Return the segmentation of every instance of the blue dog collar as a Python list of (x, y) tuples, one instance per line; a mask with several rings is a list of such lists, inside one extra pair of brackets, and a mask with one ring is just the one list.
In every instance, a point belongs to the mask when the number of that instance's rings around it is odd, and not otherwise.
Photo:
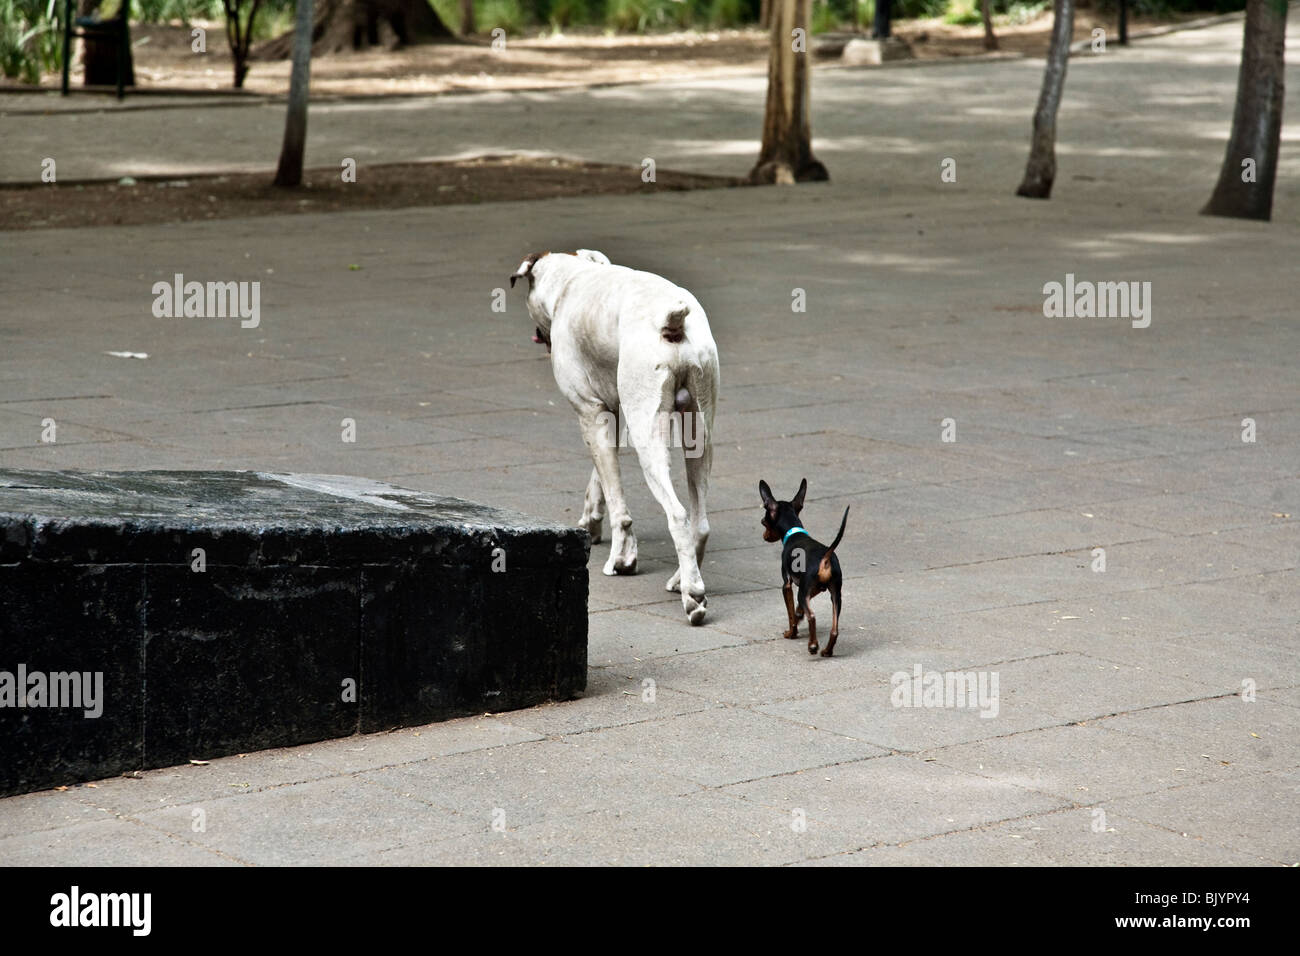
[(809, 534), (801, 527), (795, 527), (786, 532), (783, 538), (783, 543), (787, 542), (791, 535), (798, 533)]

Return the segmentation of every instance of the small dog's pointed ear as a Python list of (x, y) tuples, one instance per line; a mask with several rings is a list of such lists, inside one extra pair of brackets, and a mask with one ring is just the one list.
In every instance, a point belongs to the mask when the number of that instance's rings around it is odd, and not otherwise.
[(801, 480), (801, 484), (797, 493), (791, 501), (791, 505), (796, 513), (800, 513), (804, 504), (804, 501), (807, 488), (806, 478)]
[(766, 481), (760, 480), (759, 485), (759, 491), (762, 502), (767, 509), (774, 512), (776, 509), (776, 501)]
[(512, 288), (518, 278), (530, 276), (534, 265), (543, 254), (528, 254), (522, 261), (515, 271), (510, 277), (510, 284)]

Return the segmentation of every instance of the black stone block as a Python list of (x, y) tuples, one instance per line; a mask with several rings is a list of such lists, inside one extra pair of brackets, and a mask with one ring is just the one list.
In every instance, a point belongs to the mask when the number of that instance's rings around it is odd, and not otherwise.
[[(128, 566), (49, 566), (22, 564), (0, 566), (0, 794), (20, 793), (108, 775), (143, 766), (143, 688), (144, 640), (139, 626), (144, 600), (143, 570)], [(36, 699), (42, 706), (19, 706), (18, 699), (37, 688), (31, 678), (40, 674), (48, 688), (54, 679), (66, 703), (78, 692), (82, 706), (53, 706), (54, 698)], [(77, 686), (60, 676), (78, 674)], [(17, 687), (20, 670), (29, 678)]]
[(299, 568), (253, 569), (210, 566), (200, 574), (187, 568), (149, 567), (146, 572), (144, 737), (146, 766), (158, 767), (240, 752), (311, 742), (354, 733), (357, 725), (357, 703), (344, 700), (344, 680), (358, 681), (358, 572), (345, 568)]
[(585, 689), (588, 537), (585, 532), (470, 503), (356, 478), (235, 472), (108, 473), (0, 471), (0, 694), (5, 672), (97, 672), (104, 679), (105, 713), (92, 720), (64, 709), (0, 706), (0, 793), (12, 793), (150, 767), (569, 698)]

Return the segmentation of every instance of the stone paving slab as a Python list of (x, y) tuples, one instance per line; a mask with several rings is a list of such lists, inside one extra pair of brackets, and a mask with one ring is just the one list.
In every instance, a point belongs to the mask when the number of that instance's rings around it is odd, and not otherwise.
[[(1249, 866), (1264, 863), (1258, 856), (1216, 846), (1200, 838), (1176, 833), (1110, 812), (1103, 821), (1090, 809), (1068, 809), (1042, 815), (1033, 815), (983, 828), (947, 834), (892, 846), (877, 846), (854, 853), (818, 858), (804, 865), (823, 866), (1150, 866), (1155, 861), (1172, 866)], [(1100, 821), (1107, 825), (1099, 831), (1092, 828)]]

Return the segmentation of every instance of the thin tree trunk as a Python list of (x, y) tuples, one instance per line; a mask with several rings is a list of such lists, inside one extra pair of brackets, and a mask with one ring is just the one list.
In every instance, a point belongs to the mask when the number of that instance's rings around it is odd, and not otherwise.
[(1242, 53), (1232, 127), (1218, 182), (1201, 214), (1270, 220), (1278, 156), (1284, 100), (1284, 61), (1287, 8), (1286, 0), (1247, 0)]
[(998, 49), (998, 40), (994, 32), (991, 11), (991, 0), (981, 0), (981, 13), (984, 29), (984, 38), (983, 43), (984, 49), (991, 51)]
[(463, 36), (469, 36), (477, 32), (473, 2), (473, 0), (461, 0), (461, 32)]
[[(812, 155), (809, 113), (808, 23), (811, 0), (772, 0), (772, 26), (768, 84), (762, 144), (759, 159), (750, 174), (751, 181), (758, 183), (788, 183), (829, 179), (827, 168)], [(794, 50), (794, 30), (800, 30), (800, 53)]]
[(252, 0), (246, 22), (241, 22), (239, 14), (243, 6), (243, 0), (222, 0), (226, 15), (226, 32), (232, 55), (234, 75), (233, 84), (236, 89), (242, 88), (249, 69), (249, 59), (251, 48), (251, 37), (255, 20), (261, 0)]
[(760, 0), (759, 27), (763, 29), (769, 29), (771, 24), (773, 0)]
[(307, 121), (313, 25), (313, 0), (296, 0), (295, 32), (285, 133), (274, 186), (295, 187), (301, 184), (303, 170)]
[(1049, 198), (1056, 174), (1055, 146), (1056, 132), (1056, 118), (1062, 95), (1073, 32), (1074, 0), (1055, 0), (1053, 28), (1041, 92), (1033, 119), (1033, 130), (1031, 148), (1023, 181), (1017, 190), (1017, 195), (1045, 199)]

